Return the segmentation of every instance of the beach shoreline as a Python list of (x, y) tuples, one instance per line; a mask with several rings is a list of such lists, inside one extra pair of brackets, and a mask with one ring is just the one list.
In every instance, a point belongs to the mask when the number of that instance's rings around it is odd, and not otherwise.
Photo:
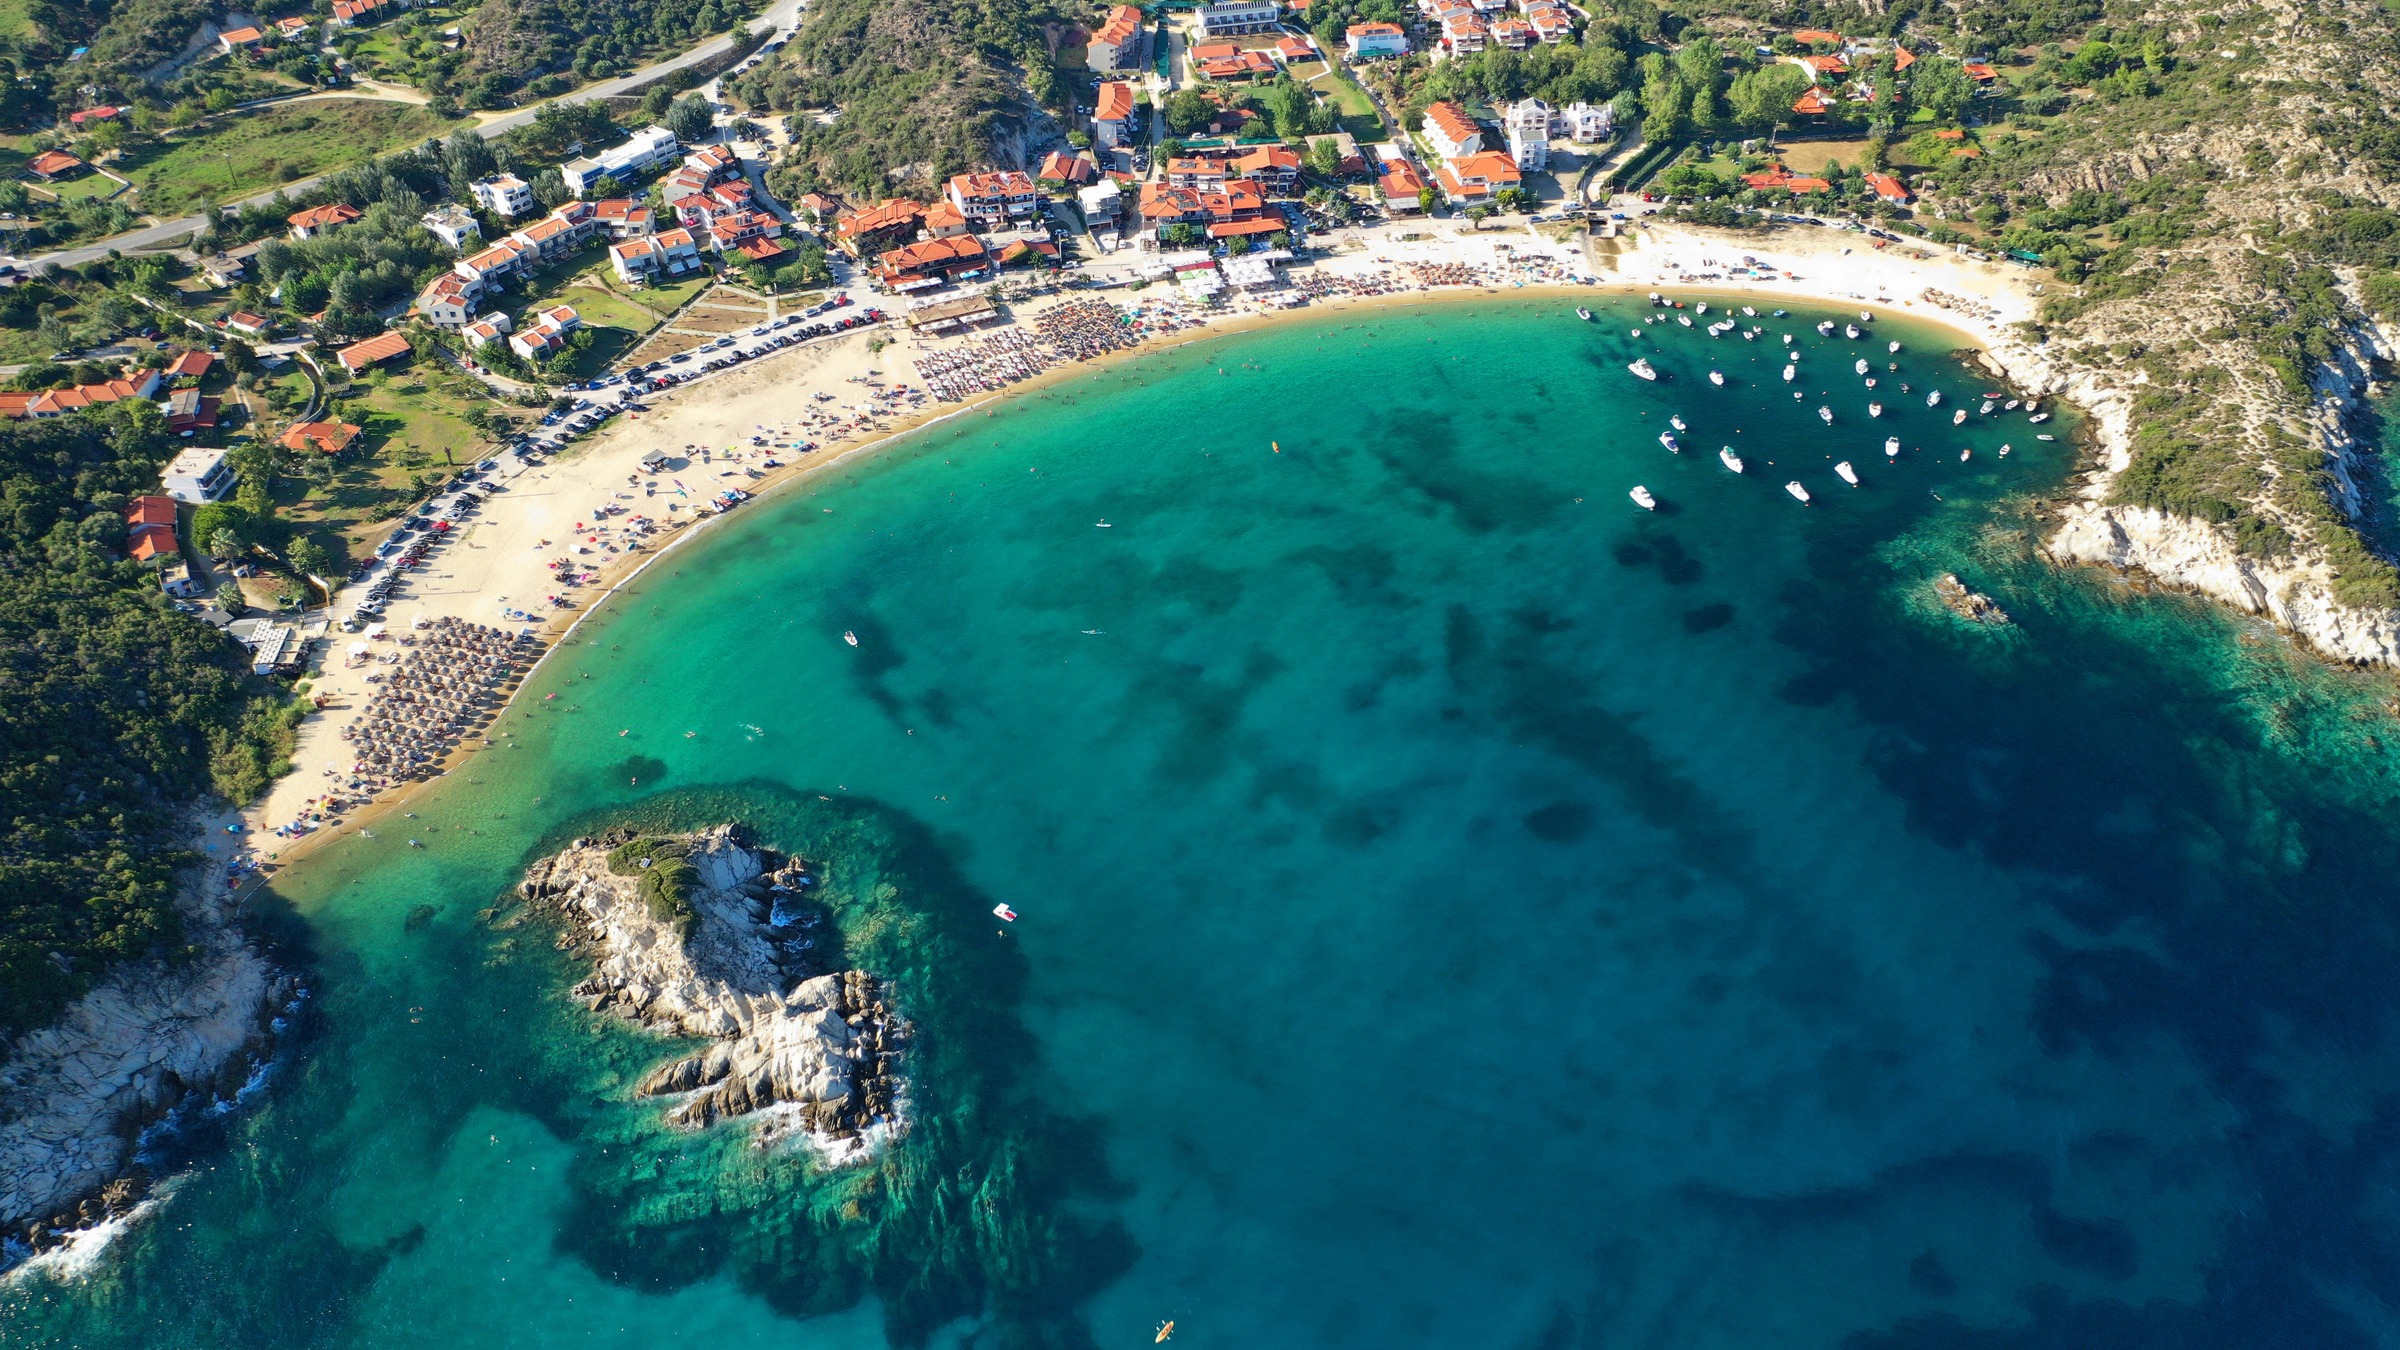
[[(1381, 293), (1324, 295), (1298, 307), (1249, 306), (1187, 313), (1174, 326), (1121, 349), (1057, 362), (1030, 376), (961, 399), (904, 406), (888, 396), (895, 389), (922, 391), (922, 376), (891, 373), (922, 357), (969, 348), (981, 333), (929, 339), (893, 329), (864, 329), (769, 356), (654, 397), (644, 413), (613, 418), (546, 463), (525, 466), (504, 481), (388, 613), (392, 632), (443, 618), (492, 624), (493, 606), (536, 595), (544, 583), (537, 553), (623, 493), (651, 450), (697, 452), (699, 467), (714, 468), (725, 453), (751, 510), (918, 432), (1134, 359), (1275, 328), (1416, 305), (1635, 298), (1657, 291), (1677, 300), (1858, 308), (1939, 326), (2020, 386), (2047, 393), (2047, 371), (2022, 372), (1997, 354), (2037, 302), (2024, 277), (1984, 263), (1969, 273), (1949, 260), (1855, 251), (1861, 235), (1810, 230), (1803, 238), (1725, 238), (1664, 226), (1613, 242), (1620, 250), (1594, 258), (1591, 239), (1565, 243), (1520, 228), (1383, 240), (1368, 245), (1342, 240), (1315, 267), (1346, 282), (1414, 269), (1525, 267), (1527, 254), (1579, 273), (1536, 280), (1495, 276), (1460, 284), (1405, 284)], [(321, 826), (284, 837), (275, 825), (308, 818), (353, 753), (340, 734), (364, 714), (373, 692), (332, 643), (309, 678), (326, 705), (303, 723), (290, 772), (246, 812), (250, 858), (264, 878), (316, 852), (324, 842), (372, 825), (494, 744), (490, 734), (558, 648), (683, 541), (704, 536), (727, 512), (679, 522), (590, 566), (592, 580), (534, 627), (542, 648), (483, 720), (423, 773), (323, 814)], [(752, 464), (784, 453), (772, 442), (792, 434), (790, 415), (865, 390), (870, 403), (844, 405), (860, 425), (766, 471)], [(1017, 307), (1011, 319), (1022, 326), (1053, 306), (1101, 299), (1144, 306), (1172, 299), (1172, 293), (1061, 291)], [(1728, 277), (1718, 252), (1743, 253), (1774, 280)], [(1937, 292), (1980, 302), (1984, 313), (1964, 313), (1926, 301)], [(684, 490), (675, 473), (695, 471), (690, 457), (663, 476)]]

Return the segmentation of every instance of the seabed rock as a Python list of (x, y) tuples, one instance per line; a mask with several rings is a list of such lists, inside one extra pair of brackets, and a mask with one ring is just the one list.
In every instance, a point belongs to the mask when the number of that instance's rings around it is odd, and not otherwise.
[(1954, 574), (1945, 574), (1935, 582), (1935, 589), (1945, 606), (1962, 617), (1978, 623), (2007, 624), (2011, 622), (2008, 615), (1994, 600), (1969, 588)]

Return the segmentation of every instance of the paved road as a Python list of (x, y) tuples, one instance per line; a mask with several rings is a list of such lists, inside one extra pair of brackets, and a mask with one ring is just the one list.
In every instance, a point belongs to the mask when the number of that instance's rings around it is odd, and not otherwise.
[[(203, 217), (196, 214), (150, 225), (85, 245), (41, 255), (25, 260), (31, 268), (77, 265), (108, 256), (112, 251), (133, 252), (170, 247), (203, 228)], [(728, 35), (626, 75), (585, 86), (550, 102), (567, 104), (609, 97), (717, 57), (735, 45), (735, 36)], [(789, 32), (794, 29), (807, 0), (779, 0), (764, 13), (748, 22), (747, 33)], [(519, 109), (474, 128), (477, 134), (488, 140), (533, 122), (542, 104)], [(322, 175), (301, 180), (227, 205), (235, 208), (302, 195), (321, 181)]]

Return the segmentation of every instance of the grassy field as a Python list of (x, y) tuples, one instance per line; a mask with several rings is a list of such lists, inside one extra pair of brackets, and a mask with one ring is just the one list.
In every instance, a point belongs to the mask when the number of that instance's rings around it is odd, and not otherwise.
[(1837, 159), (1846, 167), (1855, 167), (1864, 160), (1866, 138), (1861, 136), (1853, 139), (1802, 141), (1780, 145), (1773, 154), (1795, 173), (1819, 174)]
[(1345, 71), (1333, 70), (1323, 78), (1312, 81), (1308, 87), (1329, 97), (1340, 113), (1344, 129), (1363, 144), (1388, 140), (1388, 132), (1371, 98)]
[(141, 209), (163, 215), (191, 208), (207, 197), (223, 202), (359, 161), (368, 156), (446, 133), (453, 126), (418, 107), (381, 101), (342, 99), (284, 105), (236, 115), (137, 152), (116, 168), (139, 187)]
[(28, 0), (0, 0), (0, 38), (21, 39), (29, 33), (31, 27)]
[(55, 184), (44, 185), (62, 200), (74, 200), (88, 198), (107, 198), (120, 191), (120, 184), (96, 172), (87, 172), (76, 178)]
[[(332, 483), (318, 488), (289, 478), (279, 480), (278, 509), (297, 531), (331, 548), (337, 543), (351, 559), (361, 558), (388, 529), (390, 520), (455, 471), (488, 455), (495, 442), (466, 421), (467, 411), (478, 406), (501, 409), (475, 380), (442, 366), (416, 363), (355, 384), (331, 401), (325, 416), (361, 426), (363, 445), (340, 460)], [(297, 383), (296, 391), (305, 399), (305, 383)]]

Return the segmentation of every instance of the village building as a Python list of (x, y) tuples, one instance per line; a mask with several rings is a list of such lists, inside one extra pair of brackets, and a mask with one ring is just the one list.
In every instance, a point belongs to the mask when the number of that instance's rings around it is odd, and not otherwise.
[[(478, 349), (500, 340), (513, 330), (513, 320), (505, 312), (497, 312), (463, 326), (459, 335), (471, 346)], [(620, 277), (624, 280), (624, 274), (620, 270)], [(645, 244), (651, 241), (641, 241)]]
[(265, 317), (246, 311), (236, 311), (226, 316), (223, 323), (227, 329), (250, 337), (264, 337), (271, 331), (272, 323)]
[(1558, 110), (1554, 124), (1554, 132), (1573, 142), (1586, 143), (1614, 140), (1615, 134), (1615, 116), (1613, 104), (1594, 105), (1579, 101)]
[(1190, 48), (1189, 57), (1194, 68), (1204, 78), (1217, 81), (1255, 78), (1274, 75), (1277, 68), (1274, 60), (1263, 51), (1241, 48), (1232, 43), (1206, 43)]
[(177, 354), (162, 373), (169, 382), (186, 378), (197, 380), (203, 378), (213, 366), (216, 357), (210, 352), (198, 350), (187, 350)]
[(855, 257), (873, 256), (896, 244), (913, 239), (926, 214), (926, 205), (907, 198), (896, 198), (876, 206), (848, 213), (837, 218), (833, 233), (836, 245)]
[(287, 217), (290, 235), (294, 240), (306, 240), (362, 218), (363, 212), (344, 203), (334, 203), (297, 211)]
[(472, 214), (456, 204), (448, 204), (427, 213), (420, 220), (427, 230), (453, 250), (463, 250), (471, 243), (479, 243), (481, 239), (481, 226)]
[(336, 356), (345, 369), (354, 375), (389, 360), (409, 353), (411, 349), (407, 336), (398, 332), (387, 332), (340, 349)]
[(1405, 31), (1397, 25), (1384, 22), (1368, 22), (1348, 26), (1345, 34), (1348, 57), (1354, 61), (1404, 56), (1410, 50)]
[(173, 560), (181, 557), (177, 533), (178, 508), (175, 499), (162, 495), (141, 495), (133, 498), (126, 507), (124, 516), (128, 529), (126, 554), (133, 559), (146, 562), (159, 558)]
[(955, 175), (947, 183), (946, 198), (979, 229), (990, 229), (1036, 213), (1039, 207), (1039, 193), (1034, 181), (1022, 171), (1009, 170)]
[(1520, 171), (1540, 171), (1547, 168), (1548, 148), (1555, 113), (1553, 107), (1538, 99), (1529, 98), (1507, 106), (1501, 116), (1510, 156)]
[(354, 446), (362, 434), (361, 426), (335, 421), (302, 421), (291, 426), (279, 440), (279, 444), (296, 452), (314, 452), (337, 457)]
[(221, 31), (217, 39), (221, 50), (230, 53), (264, 44), (268, 39), (265, 33), (252, 25), (234, 29)]
[(680, 141), (666, 128), (655, 124), (634, 133), (627, 141), (593, 156), (576, 157), (559, 166), (562, 180), (573, 195), (580, 198), (607, 184), (626, 182), (676, 157), (681, 149)]
[(196, 387), (173, 390), (162, 404), (169, 432), (176, 435), (213, 428), (216, 424), (220, 400), (202, 395)]
[(980, 270), (992, 261), (983, 243), (970, 234), (955, 237), (922, 241), (883, 252), (878, 259), (877, 276), (888, 288), (901, 293), (938, 287), (957, 277)]
[(1445, 194), (1455, 201), (1474, 203), (1489, 201), (1501, 191), (1521, 185), (1522, 177), (1517, 164), (1507, 153), (1496, 151), (1481, 151), (1447, 161), (1436, 175)]
[(1322, 56), (1313, 38), (1303, 35), (1287, 35), (1278, 39), (1274, 47), (1276, 58), (1287, 66), (1321, 60)]
[(1907, 205), (1912, 199), (1912, 195), (1903, 183), (1895, 177), (1881, 173), (1869, 173), (1864, 176), (1865, 185), (1882, 199), (1897, 205)]
[(1388, 212), (1395, 215), (1414, 214), (1422, 211), (1422, 194), (1429, 185), (1414, 165), (1405, 160), (1388, 161), (1378, 183)]
[(1094, 117), (1094, 143), (1103, 148), (1111, 148), (1138, 140), (1135, 120), (1136, 104), (1133, 87), (1126, 82), (1107, 82), (1099, 86)]
[(235, 487), (235, 475), (228, 463), (224, 450), (195, 447), (180, 451), (162, 471), (162, 492), (183, 503), (200, 504), (220, 499)]
[(1105, 73), (1125, 72), (1141, 69), (1147, 61), (1147, 44), (1142, 11), (1132, 5), (1118, 5), (1111, 8), (1099, 29), (1091, 34), (1086, 47), (1086, 65), (1092, 70)]
[(1233, 36), (1275, 31), (1280, 25), (1284, 8), (1278, 0), (1202, 0), (1198, 10), (1201, 34), (1210, 37)]
[(695, 236), (690, 229), (679, 228), (612, 246), (610, 251), (612, 268), (618, 277), (629, 284), (640, 284), (655, 278), (672, 278), (697, 270), (703, 266)]
[(507, 337), (509, 348), (522, 358), (529, 360), (540, 359), (565, 348), (567, 334), (583, 326), (579, 315), (571, 306), (557, 305), (540, 312), (527, 327)]
[(513, 174), (500, 174), (476, 180), (470, 186), (471, 193), (477, 202), (505, 221), (533, 212), (539, 206), (529, 183)]
[(1456, 104), (1442, 101), (1430, 104), (1424, 115), (1423, 128), (1428, 141), (1442, 159), (1449, 160), (1484, 150), (1483, 132), (1479, 125)]
[(1105, 179), (1078, 192), (1078, 201), (1088, 228), (1095, 233), (1114, 230), (1122, 211), (1123, 191), (1114, 179)]
[(35, 155), (26, 165), (28, 171), (45, 182), (56, 181), (79, 173), (88, 167), (85, 162), (73, 155), (58, 150), (48, 150)]

